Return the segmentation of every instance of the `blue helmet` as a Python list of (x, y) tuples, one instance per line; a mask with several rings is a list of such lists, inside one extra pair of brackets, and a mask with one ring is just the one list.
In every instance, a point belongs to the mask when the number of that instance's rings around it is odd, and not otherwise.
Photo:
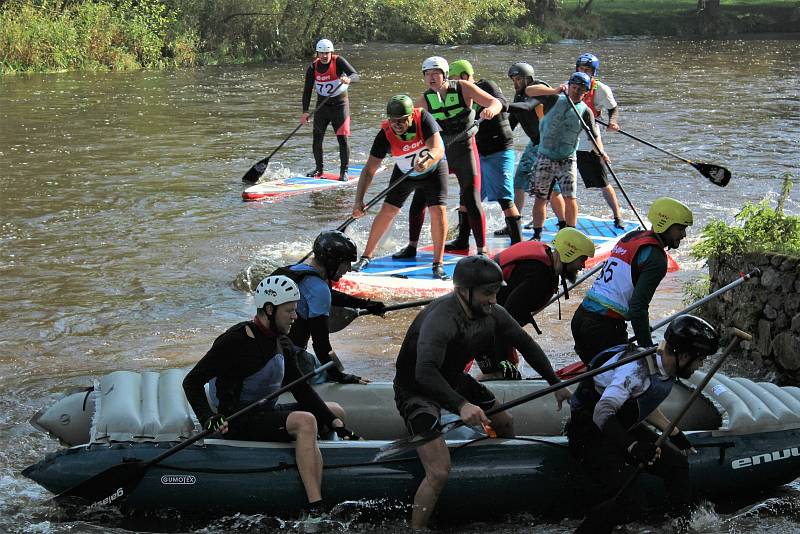
[(593, 75), (597, 77), (598, 73), (600, 64), (599, 58), (594, 55), (590, 53), (583, 53), (577, 58), (576, 63), (576, 69), (581, 66), (590, 66), (593, 70)]
[(580, 72), (575, 72), (570, 76), (568, 83), (569, 84), (583, 85), (586, 91), (589, 91), (591, 88), (591, 78), (587, 74)]

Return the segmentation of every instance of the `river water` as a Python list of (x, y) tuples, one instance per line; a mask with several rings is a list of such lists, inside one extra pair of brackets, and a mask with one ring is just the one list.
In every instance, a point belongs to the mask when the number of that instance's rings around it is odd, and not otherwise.
[[(354, 189), (298, 196), (272, 203), (242, 203), (240, 176), (291, 132), (299, 116), (304, 63), (218, 67), (169, 72), (71, 73), (0, 78), (0, 273), (0, 532), (120, 532), (139, 529), (194, 530), (198, 526), (171, 521), (171, 525), (61, 519), (42, 503), (48, 494), (18, 473), (58, 445), (26, 423), (30, 416), (69, 389), (117, 369), (158, 369), (190, 365), (201, 357), (219, 332), (251, 314), (252, 300), (240, 282), (249, 267), (286, 264), (303, 255), (320, 229), (335, 227), (348, 216)], [(715, 186), (689, 166), (616, 134), (605, 138), (617, 175), (641, 214), (657, 196), (670, 195), (689, 203), (696, 217), (687, 243), (695, 242), (701, 227), (713, 217), (730, 221), (743, 203), (778, 193), (781, 174), (799, 169), (800, 109), (800, 40), (703, 41), (616, 39), (589, 42), (565, 42), (528, 49), (495, 46), (445, 47), (374, 44), (345, 47), (343, 53), (364, 77), (351, 88), (353, 162), (364, 161), (390, 95), (400, 92), (418, 94), (423, 88), (418, 65), (429, 55), (471, 59), (480, 76), (496, 80), (508, 95), (512, 90), (505, 73), (510, 64), (525, 59), (536, 66), (537, 76), (556, 84), (570, 76), (575, 56), (588, 50), (602, 58), (601, 78), (613, 88), (622, 110), (620, 123), (625, 130), (689, 158), (724, 165), (734, 173), (727, 189)], [(334, 346), (350, 371), (379, 380), (391, 380), (397, 351), (413, 310), (386, 318), (362, 318), (334, 337)], [(768, 528), (781, 532), (800, 531), (798, 487), (789, 487), (756, 504), (758, 509), (738, 517), (700, 509), (694, 527), (703, 532), (739, 532)], [(704, 265), (688, 256), (686, 244), (675, 254), (684, 269), (667, 277), (652, 305), (652, 317), (663, 317), (682, 307), (682, 285), (704, 274)], [(539, 339), (557, 367), (573, 361), (568, 321), (578, 298), (562, 305), (562, 322), (553, 308), (539, 321), (546, 331)], [(306, 172), (313, 167), (308, 127), (273, 158), (272, 176)], [(453, 530), (527, 532), (538, 519), (515, 515), (503, 523), (460, 525)], [(236, 517), (203, 527), (203, 532), (258, 529), (259, 519)], [(609, 211), (599, 194), (579, 188), (580, 211), (606, 217)], [(403, 245), (407, 228), (401, 216), (378, 252)], [(403, 523), (349, 525), (350, 531), (405, 531)], [(337, 167), (336, 142), (329, 131), (325, 149), (328, 170)], [(368, 224), (360, 221), (348, 230), (361, 246), (366, 242)], [(541, 532), (569, 532), (576, 522), (538, 525)], [(630, 526), (631, 531), (669, 532), (669, 523)], [(796, 187), (785, 209), (800, 214), (800, 190)], [(488, 208), (491, 229), (503, 220), (495, 205)], [(381, 174), (371, 193), (385, 185), (388, 173)], [(451, 183), (451, 205), (457, 204), (455, 182)], [(518, 133), (517, 149), (526, 143)]]

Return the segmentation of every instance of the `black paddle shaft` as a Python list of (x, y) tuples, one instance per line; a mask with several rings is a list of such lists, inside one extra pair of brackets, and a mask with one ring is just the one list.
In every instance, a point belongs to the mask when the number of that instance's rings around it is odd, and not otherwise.
[[(719, 186), (724, 187), (728, 184), (731, 178), (731, 172), (726, 168), (718, 165), (698, 162), (694, 162), (686, 158), (653, 144), (634, 135), (619, 129), (617, 132), (670, 156), (691, 165), (714, 184)], [(597, 122), (607, 127), (608, 124), (596, 118)]]
[[(255, 183), (259, 180), (266, 170), (270, 160), (299, 130), (304, 125), (302, 122), (297, 125), (283, 141), (266, 157), (257, 162), (254, 166), (249, 169), (242, 179), (242, 182)], [(329, 95), (319, 99), (317, 106), (310, 112), (308, 118), (310, 118), (324, 105), (331, 96)], [(334, 92), (344, 84), (340, 81), (337, 86), (330, 91)]]
[[(647, 228), (642, 218), (639, 214), (610, 164), (610, 163), (601, 157), (601, 158), (630, 207), (636, 216), (643, 230)], [(566, 98), (581, 123), (583, 129), (586, 131), (587, 135), (592, 142), (599, 154), (602, 152), (595, 136), (595, 134), (586, 123), (575, 105), (567, 93)]]
[[(90, 506), (102, 506), (117, 502), (131, 493), (142, 479), (147, 469), (211, 434), (216, 431), (210, 429), (206, 429), (174, 446), (157, 456), (145, 462), (135, 459), (128, 460), (104, 470), (96, 475), (56, 495), (52, 500), (60, 504), (65, 504), (75, 499), (83, 501), (88, 501)], [(341, 364), (332, 353), (332, 361), (318, 367), (263, 398), (250, 404), (228, 417), (226, 421), (231, 421), (279, 396), (315, 375), (335, 366), (341, 370)]]

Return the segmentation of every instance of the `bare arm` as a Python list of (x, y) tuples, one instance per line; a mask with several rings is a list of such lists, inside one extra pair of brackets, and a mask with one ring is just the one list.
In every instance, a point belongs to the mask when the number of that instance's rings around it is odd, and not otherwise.
[(558, 95), (563, 92), (566, 93), (567, 89), (565, 84), (562, 84), (556, 87), (550, 87), (546, 85), (542, 84), (537, 84), (526, 87), (525, 91), (525, 95), (531, 97), (543, 96), (552, 95)]
[(486, 109), (481, 111), (481, 117), (488, 120), (492, 118), (503, 111), (503, 107), (501, 102), (482, 89), (478, 87), (473, 83), (461, 79), (459, 82), (464, 98), (470, 106), (473, 100)]

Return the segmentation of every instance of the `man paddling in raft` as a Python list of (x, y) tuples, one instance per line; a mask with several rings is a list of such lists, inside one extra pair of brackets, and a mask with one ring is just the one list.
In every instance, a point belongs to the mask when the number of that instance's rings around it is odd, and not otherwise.
[(444, 280), (448, 279), (443, 268), (444, 240), (447, 232), (446, 214), (448, 165), (443, 159), (444, 152), (439, 125), (429, 112), (419, 107), (415, 107), (409, 95), (401, 94), (391, 97), (387, 105), (387, 116), (373, 142), (368, 159), (361, 173), (352, 210), (353, 217), (358, 218), (365, 215), (364, 197), (382, 161), (390, 152), (395, 163), (390, 181), (391, 185), (410, 172), (397, 187), (390, 191), (372, 224), (366, 246), (360, 260), (352, 266), (354, 271), (360, 271), (369, 263), (379, 242), (411, 193), (417, 191), (424, 196), (424, 201), (431, 214), (431, 236), (433, 244), (432, 277)]
[[(614, 189), (609, 183), (605, 166), (600, 155), (595, 152), (594, 146), (585, 131), (581, 135), (577, 155), (577, 165), (578, 171), (586, 188), (599, 188), (606, 202), (611, 209), (615, 227), (624, 229), (619, 203)], [(600, 64), (600, 60), (591, 53), (583, 53), (576, 60), (575, 71), (587, 74), (591, 79), (591, 89), (583, 96), (583, 101), (592, 112), (595, 118), (599, 119), (604, 109), (608, 114), (608, 131), (614, 132), (619, 130), (618, 120), (619, 114), (619, 108), (610, 87), (597, 79)], [(596, 127), (594, 131), (596, 140), (600, 138), (600, 129)]]
[[(540, 240), (546, 214), (546, 205), (551, 196), (554, 186), (558, 184), (565, 201), (565, 218), (567, 226), (575, 227), (577, 223), (578, 207), (576, 196), (577, 175), (576, 152), (579, 142), (579, 136), (583, 130), (580, 117), (574, 112), (573, 105), (590, 128), (595, 129), (594, 115), (582, 101), (584, 94), (591, 88), (591, 78), (583, 72), (574, 72), (567, 83), (555, 88), (538, 85), (528, 86), (524, 92), (529, 96), (537, 96), (559, 94), (558, 100), (540, 121), (540, 142), (534, 166), (533, 181), (530, 192), (534, 198), (533, 219), (534, 239)], [(602, 159), (609, 161), (603, 149), (602, 141), (598, 139)]]
[[(313, 242), (313, 256), (305, 262), (276, 269), (272, 274), (288, 276), (299, 286), (300, 296), (297, 312), (298, 317), (288, 335), (294, 344), (305, 349), (311, 339), (314, 354), (320, 363), (327, 363), (330, 359), (329, 354), (332, 350), (329, 331), (329, 318), (332, 305), (368, 310), (372, 313), (380, 315), (385, 305), (381, 302), (351, 296), (331, 288), (342, 276), (351, 270), (351, 263), (357, 259), (357, 246), (346, 234), (337, 230), (322, 231)], [(351, 374), (343, 373), (334, 367), (327, 371), (328, 380), (346, 384), (367, 384), (369, 380)], [(305, 362), (311, 366), (317, 362)]]
[[(669, 437), (671, 445), (656, 446), (657, 435), (642, 424), (645, 420), (664, 430), (670, 425), (663, 415), (653, 419), (661, 403), (667, 398), (677, 377), (687, 379), (702, 365), (704, 358), (718, 351), (719, 339), (717, 333), (706, 321), (691, 315), (681, 315), (671, 322), (656, 353), (583, 381), (570, 400), (571, 418), (567, 430), (570, 451), (599, 483), (602, 490), (594, 506), (604, 501), (609, 505), (593, 507), (575, 533), (598, 534), (611, 533), (615, 525), (626, 522), (625, 511), (635, 508), (630, 491), (624, 491), (617, 499), (613, 498), (639, 464), (643, 464), (646, 471), (663, 479), (673, 513), (686, 514), (691, 492), (687, 454), (695, 452), (685, 434), (676, 427)], [(639, 350), (636, 346), (618, 345), (596, 355), (589, 366), (596, 369), (607, 363), (612, 363)]]
[(334, 128), (339, 146), (340, 166), (340, 181), (347, 181), (350, 152), (348, 140), (350, 133), (350, 122), (349, 101), (347, 90), (352, 77), (354, 80), (357, 74), (354, 68), (342, 56), (333, 54), (334, 50), (333, 43), (327, 39), (320, 39), (315, 46), (316, 57), (306, 71), (302, 102), (303, 112), (299, 121), (304, 124), (308, 123), (312, 90), (316, 92), (318, 103), (323, 98), (328, 98), (313, 116), (313, 129), (312, 148), (316, 166), (307, 176), (312, 177), (320, 177), (323, 172), (323, 142), (326, 130), (329, 124)]
[[(558, 291), (559, 278), (565, 293), (565, 298), (570, 298), (567, 289), (567, 282), (574, 283), (588, 259), (594, 257), (595, 251), (594, 243), (579, 230), (572, 228), (564, 228), (557, 233), (551, 246), (538, 241), (522, 241), (495, 255), (494, 261), (500, 266), (506, 285), (500, 288), (497, 294), (497, 301), (517, 322), (521, 327), (532, 324), (535, 330), (541, 334), (533, 316), (544, 308)], [(503, 344), (499, 349), (503, 354), (494, 358), (485, 358), (477, 361), (484, 378), (521, 379), (521, 375), (517, 367), (519, 360), (515, 350)]]
[[(458, 262), (453, 275), (454, 291), (433, 301), (419, 313), (407, 331), (398, 355), (394, 385), (396, 405), (411, 434), (419, 434), (439, 429), (442, 409), (458, 414), (466, 424), (477, 425), (490, 423), (483, 411), (500, 404), (488, 389), (463, 370), (473, 354), (493, 354), (496, 339), (504, 339), (521, 352), (526, 361), (551, 385), (559, 382), (544, 352), (506, 311), (496, 303), (496, 292), (505, 284), (500, 267), (486, 256), (468, 256)], [(449, 475), (450, 454), (442, 436), (419, 447), (417, 451), (425, 471), (425, 476), (415, 494), (412, 521), (412, 528), (425, 528)], [(513, 436), (513, 421), (509, 412), (501, 412), (492, 417), (491, 425), (499, 437)], [(571, 395), (565, 388), (554, 393), (559, 407)]]
[(677, 249), (685, 236), (687, 227), (693, 224), (693, 214), (686, 205), (677, 200), (663, 196), (652, 203), (647, 216), (652, 224), (652, 229), (630, 232), (620, 239), (612, 250), (608, 260), (572, 318), (571, 328), (575, 344), (575, 351), (584, 363), (588, 363), (596, 354), (612, 346), (626, 343), (628, 337), (626, 321), (630, 321), (637, 344), (642, 347), (653, 346), (649, 318), (649, 305), (659, 284), (668, 271), (668, 258), (666, 249)]
[[(227, 438), (240, 440), (294, 442), (297, 467), (308, 501), (307, 512), (323, 512), (321, 488), (323, 463), (317, 439), (318, 432), (332, 430), (342, 439), (360, 439), (343, 425), (344, 411), (338, 403), (324, 403), (308, 382), (301, 382), (291, 390), (297, 402), (292, 404), (277, 404), (277, 399), (240, 417), (228, 424), (225, 417), (266, 396), (302, 376), (298, 366), (298, 354), (303, 351), (293, 344), (287, 335), (297, 315), (296, 311), (300, 295), (298, 288), (292, 280), (283, 276), (270, 276), (261, 281), (254, 294), (256, 313), (254, 319), (236, 324), (218, 337), (211, 348), (186, 376), (182, 384), (187, 398), (203, 427), (219, 431)], [(209, 408), (204, 387), (208, 382), (210, 397), (219, 400), (216, 413)]]

